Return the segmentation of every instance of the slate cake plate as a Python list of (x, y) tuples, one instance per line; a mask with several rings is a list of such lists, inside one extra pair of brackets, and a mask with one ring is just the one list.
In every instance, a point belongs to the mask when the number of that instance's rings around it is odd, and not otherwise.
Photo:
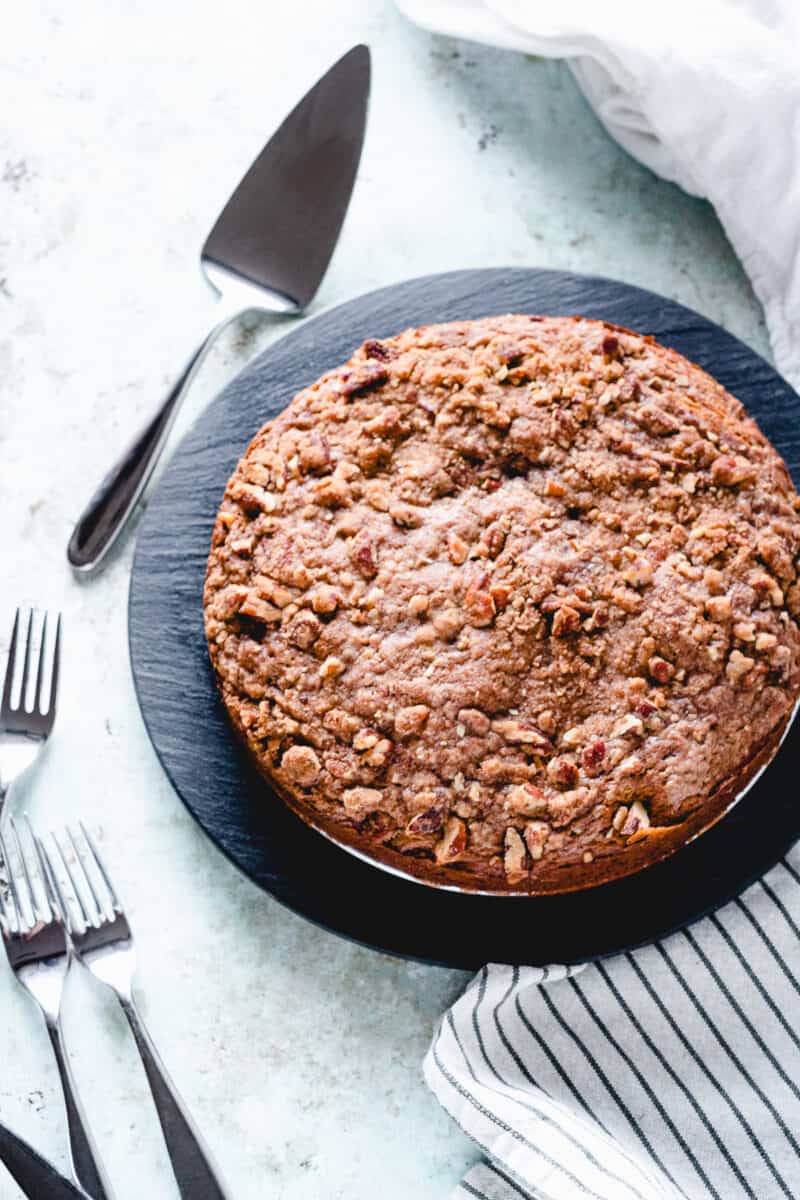
[(129, 609), (130, 652), (137, 691), (146, 726), (160, 760), (183, 801), (215, 843), (259, 885), (295, 911), (336, 932), (382, 951), (454, 967), (475, 968), (489, 961), (525, 964), (574, 961), (609, 954), (662, 936), (722, 904), (777, 861), (800, 833), (800, 811), (796, 799), (800, 722), (794, 723), (776, 759), (743, 799), (717, 825), (669, 859), (627, 879), (584, 892), (552, 897), (508, 898), (441, 891), (392, 875), (346, 852), (306, 826), (287, 809), (248, 766), (230, 732), (212, 680), (204, 637), (201, 598), (212, 525), (227, 480), (249, 441), (262, 424), (327, 369), (344, 362), (365, 338), (389, 336), (408, 326), (512, 312), (586, 316), (605, 319), (654, 336), (708, 370), (745, 404), (786, 460), (796, 485), (800, 482), (800, 398), (767, 363), (730, 334), (689, 309), (649, 292), (607, 279), (531, 269), (489, 269), (435, 275), (384, 288), (311, 319), (273, 345), (234, 380), (196, 422), (168, 466), (143, 518), (133, 567)]

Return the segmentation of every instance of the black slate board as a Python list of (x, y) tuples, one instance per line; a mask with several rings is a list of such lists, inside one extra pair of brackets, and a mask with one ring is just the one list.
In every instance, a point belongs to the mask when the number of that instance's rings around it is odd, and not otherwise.
[(132, 573), (129, 618), (131, 660), (143, 718), (162, 764), (184, 802), (217, 845), (257, 883), (300, 914), (357, 941), (394, 954), (471, 969), (491, 960), (532, 965), (597, 957), (656, 938), (717, 907), (776, 862), (800, 833), (793, 774), (798, 768), (799, 721), (794, 724), (776, 760), (743, 800), (714, 828), (670, 859), (636, 876), (583, 893), (541, 898), (486, 897), (441, 891), (388, 874), (342, 850), (301, 823), (248, 767), (231, 735), (212, 682), (203, 632), (201, 597), (211, 530), (224, 486), (244, 448), (262, 423), (325, 370), (344, 361), (364, 338), (389, 336), (407, 326), (510, 312), (583, 315), (605, 319), (654, 336), (711, 372), (743, 402), (786, 459), (796, 484), (800, 483), (800, 399), (766, 362), (732, 336), (693, 311), (650, 292), (606, 279), (532, 269), (495, 269), (456, 272), (413, 280), (358, 298), (309, 321), (271, 347), (232, 382), (189, 432), (169, 465), (143, 519)]

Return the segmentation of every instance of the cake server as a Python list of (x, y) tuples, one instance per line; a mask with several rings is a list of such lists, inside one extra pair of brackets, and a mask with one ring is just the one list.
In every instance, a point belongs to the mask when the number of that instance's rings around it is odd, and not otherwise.
[(369, 48), (359, 44), (343, 56), (297, 105), (257, 157), (224, 208), (201, 250), (201, 270), (218, 297), (219, 311), (214, 326), (196, 350), (159, 409), (102, 482), (76, 526), (68, 545), (68, 560), (79, 572), (91, 572), (100, 565), (139, 503), (161, 453), (180, 404), (197, 369), (216, 337), (232, 320), (246, 311), (259, 310), (278, 315), (300, 314), (314, 296), (332, 256), (348, 206), (363, 146), (370, 81)]

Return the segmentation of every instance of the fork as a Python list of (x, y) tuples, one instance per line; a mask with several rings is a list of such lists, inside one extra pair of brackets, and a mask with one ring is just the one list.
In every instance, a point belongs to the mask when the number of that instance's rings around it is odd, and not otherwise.
[(20, 627), (20, 609), (15, 616), (0, 707), (0, 819), (11, 786), (35, 761), (51, 733), (55, 719), (58, 688), (60, 654), (61, 620), (60, 614), (57, 619), (48, 691), (48, 706), (46, 710), (42, 708), (42, 693), (45, 680), (45, 653), (47, 618), (45, 614), (40, 637), (37, 674), (33, 708), (29, 711), (26, 706), (33, 641), (33, 611), (29, 613), (25, 643), (20, 695), (17, 705), (11, 705)]
[(137, 1009), (132, 988), (135, 965), (135, 951), (132, 931), (99, 851), (84, 825), (80, 823), (86, 858), (93, 863), (98, 879), (102, 881), (110, 907), (101, 899), (79, 848), (78, 840), (68, 827), (65, 832), (70, 847), (65, 851), (61, 840), (52, 834), (52, 843), (68, 880), (81, 920), (80, 926), (72, 920), (68, 903), (59, 881), (56, 860), (52, 852), (40, 843), (42, 854), (47, 863), (76, 958), (98, 979), (114, 991), (129, 1022), (146, 1074), (181, 1197), (185, 1200), (228, 1200), (209, 1150), (165, 1068)]
[(29, 827), (30, 838), (37, 861), (45, 902), (34, 887), (31, 869), (13, 818), (8, 822), (16, 858), (16, 867), (7, 850), (6, 842), (0, 833), (0, 851), (8, 872), (8, 895), (0, 888), (0, 929), (10, 965), (18, 980), (36, 1001), (43, 1013), (62, 1084), (67, 1115), (73, 1178), (93, 1200), (110, 1200), (112, 1193), (86, 1123), (63, 1043), (59, 1019), (62, 995), (70, 960), (69, 943), (52, 879), (37, 841)]

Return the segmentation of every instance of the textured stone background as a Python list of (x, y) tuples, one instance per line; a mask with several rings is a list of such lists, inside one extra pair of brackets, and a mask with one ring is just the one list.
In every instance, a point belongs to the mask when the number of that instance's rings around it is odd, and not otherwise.
[[(609, 141), (562, 66), (432, 37), (406, 25), (388, 1), (277, 0), (258, 5), (242, 1), (29, 0), (6, 11), (0, 66), (0, 656), (18, 603), (63, 609), (66, 626), (64, 685), (58, 731), (45, 762), (14, 802), (46, 826), (81, 815), (100, 830), (139, 937), (141, 998), (160, 1048), (224, 1168), (235, 1200), (401, 1197), (442, 1198), (477, 1152), (437, 1107), (421, 1080), (420, 1063), (437, 1015), (465, 984), (464, 975), (389, 960), (313, 928), (255, 890), (204, 840), (163, 777), (145, 735), (132, 690), (126, 650), (126, 600), (131, 541), (99, 580), (82, 585), (67, 570), (63, 548), (89, 491), (159, 397), (214, 310), (197, 268), (198, 247), (233, 185), (285, 113), (335, 58), (357, 40), (369, 42), (374, 55), (374, 94), (362, 167), (343, 237), (313, 310), (403, 277), (465, 266), (525, 264), (608, 274), (660, 291), (700, 310), (766, 352), (762, 314), (710, 208), (651, 176)], [(67, 1023), (87, 1104), (122, 1200), (176, 1197), (138, 1066), (117, 1013), (98, 990), (79, 977), (72, 981)], [(0, 970), (0, 1117), (64, 1165), (65, 1133), (55, 1074), (40, 1020), (4, 970)], [(207, 363), (182, 416), (183, 427), (249, 356), (282, 332), (267, 323), (232, 329)], [(3, 1177), (0, 1196), (15, 1194)]]

